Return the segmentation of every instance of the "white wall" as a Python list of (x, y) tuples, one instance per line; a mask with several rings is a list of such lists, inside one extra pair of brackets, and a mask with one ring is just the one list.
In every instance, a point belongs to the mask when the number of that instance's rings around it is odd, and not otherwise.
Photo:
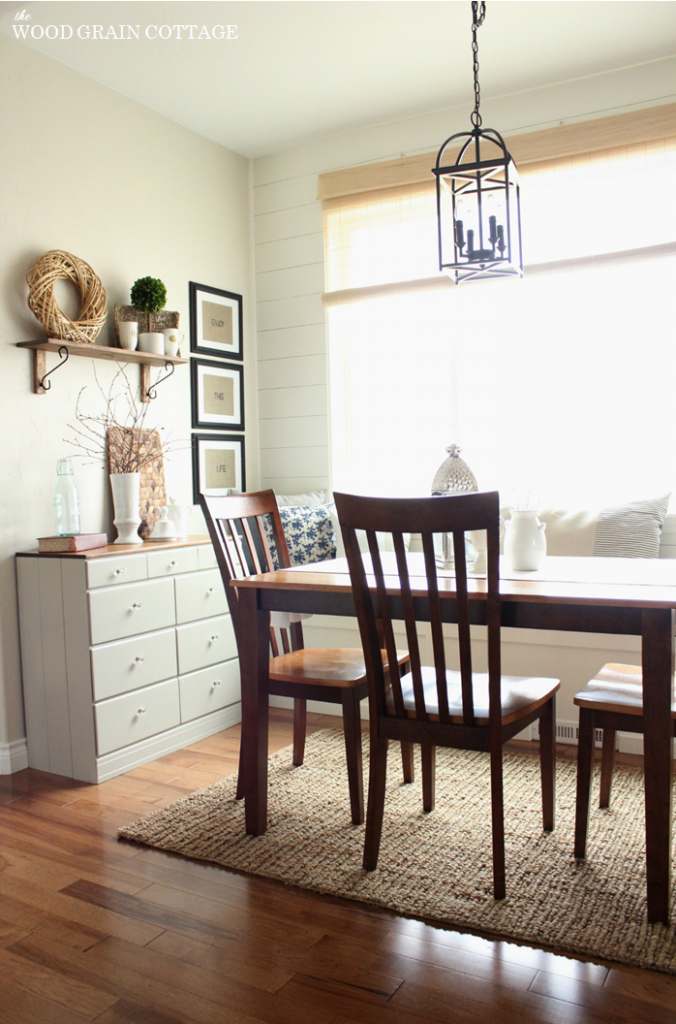
[[(317, 174), (343, 167), (436, 151), (447, 137), (469, 127), (470, 107), (432, 114), (316, 141), (254, 161), (255, 262), (258, 330), (261, 484), (289, 493), (330, 484), (330, 471), (325, 313), (319, 297), (324, 290), (324, 272), (321, 204), (316, 201)], [(498, 99), (482, 96), (482, 122), (507, 136), (673, 100), (675, 94), (676, 58)]]
[[(14, 552), (36, 548), (36, 538), (55, 533), (51, 506), (57, 458), (72, 452), (64, 442), (80, 388), (94, 407), (97, 403), (93, 365), (104, 387), (110, 383), (116, 364), (74, 357), (53, 375), (49, 394), (33, 395), (31, 354), (16, 347), (16, 342), (41, 338), (43, 331), (27, 307), (25, 273), (37, 258), (50, 249), (65, 249), (88, 262), (104, 283), (108, 296), (109, 321), (97, 340), (111, 344), (113, 303), (129, 303), (130, 287), (137, 278), (148, 275), (163, 279), (168, 291), (167, 309), (178, 310), (186, 337), (182, 354), (188, 354), (190, 280), (243, 294), (244, 313), (248, 480), (257, 485), (256, 395), (250, 248), (250, 162), (18, 43), (0, 35), (3, 158), (0, 164), (3, 240), (0, 249), (0, 304), (3, 327), (0, 355), (2, 441), (0, 455), (0, 772), (23, 767), (24, 735), (17, 621)], [(188, 367), (179, 367), (171, 380), (161, 386), (147, 422), (163, 429), (184, 446), (166, 464), (167, 487), (179, 500), (192, 502), (190, 435), (190, 391)], [(111, 540), (115, 536), (107, 476), (102, 465), (76, 466), (76, 481), (81, 499), (83, 532), (107, 531)], [(140, 369), (129, 366), (129, 380), (137, 386)], [(57, 357), (47, 356), (49, 369)]]

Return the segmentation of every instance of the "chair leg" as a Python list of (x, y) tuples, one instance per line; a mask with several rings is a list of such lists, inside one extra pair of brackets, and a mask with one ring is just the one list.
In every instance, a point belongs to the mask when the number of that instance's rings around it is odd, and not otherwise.
[(362, 764), (362, 740), (360, 710), (360, 702), (355, 691), (349, 689), (344, 691), (342, 695), (343, 721), (352, 823), (358, 825), (364, 823), (363, 771)]
[(414, 780), (414, 770), (413, 743), (401, 741), (401, 749), (403, 776), (404, 783), (411, 784)]
[(553, 831), (555, 826), (555, 792), (556, 750), (555, 737), (556, 731), (555, 698), (553, 697), (547, 704), (540, 719), (540, 750), (543, 817), (543, 831)]
[(236, 794), (235, 799), (240, 800), (244, 798), (245, 794), (244, 768), (243, 747), (242, 738), (240, 740), (239, 762), (238, 769), (238, 774)]
[(581, 708), (579, 717), (576, 802), (574, 854), (575, 858), (584, 858), (586, 854), (586, 847), (588, 828), (594, 740), (594, 715), (593, 711)]
[(504, 813), (503, 780), (503, 770), (502, 745), (497, 749), (491, 749), (491, 801), (492, 823), (493, 872), (494, 900), (505, 898), (506, 889), (505, 870)]
[(608, 808), (610, 803), (616, 735), (616, 730), (604, 727), (603, 732), (601, 770), (600, 797), (599, 807), (603, 808)]
[(307, 701), (301, 698), (294, 698), (293, 733), (293, 765), (298, 766), (302, 765), (304, 760), (304, 754), (306, 733), (307, 711)]
[(422, 743), (421, 748), (422, 770), (423, 806), (424, 812), (428, 813), (434, 811), (435, 801), (436, 748), (433, 744)]
[(387, 760), (388, 740), (378, 737), (375, 741), (371, 739), (370, 750), (370, 763), (368, 801), (365, 841), (363, 859), (363, 866), (366, 871), (372, 871), (376, 869), (378, 860), (382, 831), (386, 785)]

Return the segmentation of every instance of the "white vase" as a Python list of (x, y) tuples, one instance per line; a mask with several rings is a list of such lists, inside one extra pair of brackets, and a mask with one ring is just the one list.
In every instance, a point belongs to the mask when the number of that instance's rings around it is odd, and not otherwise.
[(534, 510), (520, 510), (510, 509), (510, 519), (505, 522), (506, 531), (504, 545), (504, 552), (511, 569), (515, 571), (534, 571), (540, 568), (546, 555), (545, 523), (539, 521), (538, 512)]
[(117, 544), (140, 544), (144, 542), (137, 532), (141, 524), (140, 509), (140, 473), (126, 473), (110, 474), (110, 478), (114, 508), (114, 524), (119, 534), (113, 543)]

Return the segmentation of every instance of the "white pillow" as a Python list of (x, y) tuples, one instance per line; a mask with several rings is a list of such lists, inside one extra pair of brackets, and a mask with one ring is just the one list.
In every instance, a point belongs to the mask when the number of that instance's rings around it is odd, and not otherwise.
[(634, 502), (614, 508), (604, 509), (599, 513), (593, 554), (597, 556), (614, 557), (658, 558), (662, 527), (669, 503), (670, 493), (660, 498)]
[(277, 503), (279, 507), (298, 506), (317, 506), (327, 504), (327, 489), (322, 489), (301, 494), (284, 495), (276, 494)]
[(546, 523), (545, 535), (548, 555), (561, 556), (593, 556), (598, 518), (598, 510), (573, 510), (558, 508), (543, 510), (539, 515), (540, 521)]

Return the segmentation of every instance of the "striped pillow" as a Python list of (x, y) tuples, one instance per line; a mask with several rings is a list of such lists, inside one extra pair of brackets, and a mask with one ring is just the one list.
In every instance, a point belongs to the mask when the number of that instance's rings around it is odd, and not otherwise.
[(593, 552), (594, 556), (613, 557), (653, 558), (659, 557), (659, 550), (662, 526), (666, 516), (670, 494), (661, 498), (635, 502), (615, 508), (604, 509), (599, 513)]

